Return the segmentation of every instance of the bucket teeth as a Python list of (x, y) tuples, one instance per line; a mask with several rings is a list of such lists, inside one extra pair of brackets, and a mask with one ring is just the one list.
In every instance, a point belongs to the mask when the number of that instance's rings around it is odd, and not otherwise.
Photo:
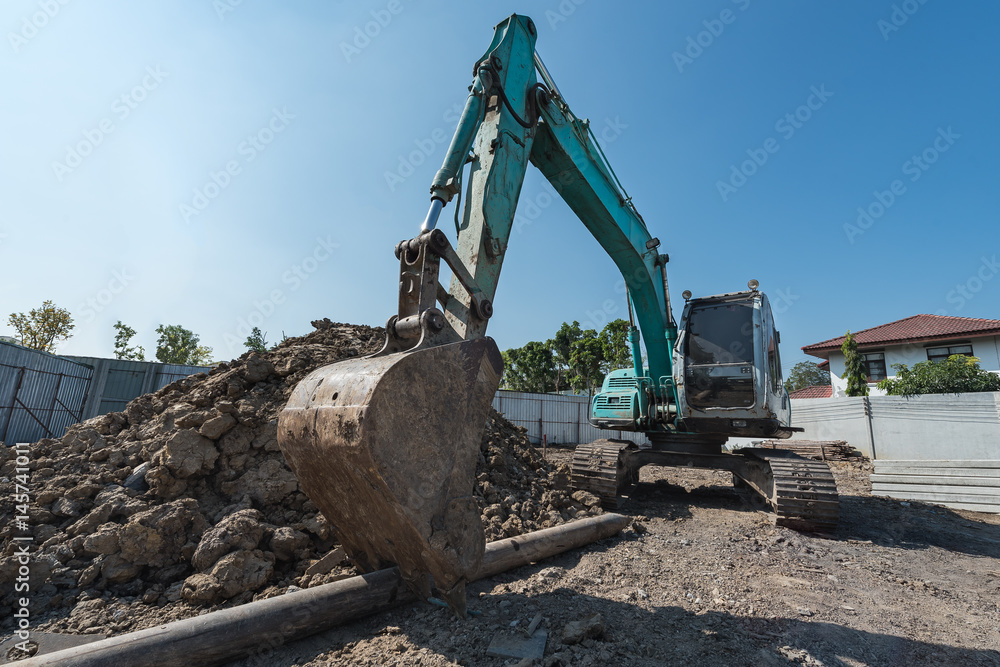
[(407, 352), (347, 360), (315, 370), (298, 384), (278, 420), (278, 442), (302, 489), (332, 525), (341, 545), (360, 567), (371, 570), (396, 564), (414, 592), (426, 599), (429, 595), (428, 573), (443, 598), (461, 617), (465, 615), (464, 585), (480, 566), (486, 544), (478, 507), (473, 495), (476, 461), (490, 406), (498, 386), (503, 366), (499, 351), (491, 338), (483, 338)]

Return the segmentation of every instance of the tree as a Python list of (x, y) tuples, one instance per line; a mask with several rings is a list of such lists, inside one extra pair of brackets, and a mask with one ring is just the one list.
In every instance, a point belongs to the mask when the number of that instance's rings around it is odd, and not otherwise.
[(617, 369), (632, 367), (631, 347), (628, 340), (629, 324), (626, 320), (617, 319), (607, 323), (598, 336), (601, 344), (604, 361), (602, 370), (607, 373)]
[(830, 384), (830, 376), (829, 371), (820, 369), (814, 362), (806, 360), (795, 364), (791, 370), (789, 375), (784, 384), (786, 390), (790, 393), (805, 387)]
[(847, 396), (867, 396), (869, 392), (867, 381), (867, 375), (863, 357), (859, 354), (857, 343), (848, 329), (841, 349), (845, 357), (845, 374), (841, 377), (847, 379)]
[(128, 347), (129, 340), (136, 335), (136, 331), (119, 320), (113, 326), (117, 332), (115, 338), (115, 349), (114, 353), (116, 359), (144, 361), (144, 349), (141, 345), (133, 348)]
[(913, 395), (996, 391), (1000, 391), (1000, 376), (981, 368), (976, 357), (961, 355), (951, 355), (946, 360), (918, 362), (911, 370), (904, 364), (893, 364), (892, 368), (897, 371), (895, 378), (880, 381), (877, 386), (889, 395), (909, 396)]
[(505, 367), (502, 382), (502, 387), (509, 390), (543, 393), (550, 392), (555, 389), (555, 365), (553, 351), (546, 343), (532, 341), (520, 348), (513, 348), (502, 352)]
[(266, 334), (262, 334), (258, 327), (253, 327), (251, 334), (245, 341), (244, 346), (251, 350), (259, 353), (263, 353), (267, 351), (266, 343)]
[(554, 356), (555, 391), (559, 391), (564, 384), (570, 384), (572, 344), (581, 338), (582, 332), (578, 321), (574, 321), (571, 325), (564, 322), (553, 338), (546, 343), (552, 349)]
[(72, 330), (75, 326), (68, 310), (55, 306), (51, 300), (45, 300), (40, 308), (32, 309), (26, 317), (23, 313), (11, 313), (8, 322), (15, 329), (22, 344), (26, 347), (46, 352), (53, 352), (57, 342), (69, 339)]
[(210, 364), (212, 349), (199, 345), (199, 336), (179, 325), (159, 325), (156, 330), (159, 335), (155, 356), (160, 362), (165, 363), (185, 365), (206, 365)]
[(583, 331), (580, 339), (573, 342), (571, 346), (570, 361), (572, 373), (570, 380), (571, 386), (578, 391), (587, 390), (588, 394), (593, 395), (595, 388), (602, 385), (604, 377), (601, 367), (604, 361), (603, 348), (595, 330), (589, 329)]

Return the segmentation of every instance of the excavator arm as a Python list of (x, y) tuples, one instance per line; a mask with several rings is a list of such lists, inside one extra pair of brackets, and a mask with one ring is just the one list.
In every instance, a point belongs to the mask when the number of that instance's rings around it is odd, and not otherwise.
[[(298, 384), (278, 420), (278, 441), (304, 492), (331, 522), (344, 549), (362, 571), (395, 563), (412, 589), (427, 598), (434, 588), (460, 615), (465, 615), (465, 583), (474, 576), (483, 558), (484, 539), (473, 488), (484, 425), (503, 370), (499, 349), (486, 332), (521, 188), (529, 161), (543, 173), (621, 270), (644, 338), (649, 367), (643, 368), (636, 329), (632, 327), (633, 368), (613, 373), (595, 402), (592, 420), (603, 415), (606, 425), (650, 432), (676, 430), (684, 418), (672, 356), (678, 332), (671, 313), (665, 271), (666, 259), (593, 139), (586, 120), (575, 117), (535, 52), (536, 29), (530, 18), (514, 15), (497, 25), (491, 46), (475, 64), (467, 102), (442, 166), (431, 184), (431, 204), (418, 236), (399, 243), (394, 250), (400, 263), (398, 307), (387, 323), (383, 350), (369, 357), (347, 360), (316, 370)], [(457, 234), (454, 246), (440, 227), (451, 202)], [(447, 290), (438, 281), (442, 259), (451, 268), (452, 280)]]

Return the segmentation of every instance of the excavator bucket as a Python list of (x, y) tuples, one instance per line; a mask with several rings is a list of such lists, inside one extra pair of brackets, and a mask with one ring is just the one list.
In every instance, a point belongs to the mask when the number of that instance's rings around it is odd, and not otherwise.
[(278, 440), (285, 457), (307, 495), (333, 526), (343, 548), (360, 569), (370, 572), (396, 563), (409, 586), (425, 598), (431, 594), (430, 574), (439, 593), (460, 616), (465, 616), (465, 584), (480, 566), (486, 541), (473, 491), (479, 449), (488, 413), (503, 367), (499, 349), (489, 337), (409, 351), (347, 360), (317, 369), (297, 385), (278, 421)]

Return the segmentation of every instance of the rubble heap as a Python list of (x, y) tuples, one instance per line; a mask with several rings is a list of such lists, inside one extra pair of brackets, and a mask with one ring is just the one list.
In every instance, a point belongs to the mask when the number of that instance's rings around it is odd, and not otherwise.
[[(246, 602), (356, 574), (350, 564), (329, 557), (336, 544), (332, 528), (300, 489), (276, 444), (277, 418), (294, 386), (313, 369), (342, 359), (377, 351), (385, 338), (381, 328), (314, 321), (315, 331), (303, 337), (288, 339), (266, 354), (248, 353), (209, 372), (184, 378), (130, 402), (123, 412), (110, 413), (70, 427), (63, 439), (44, 439), (31, 446), (31, 503), (28, 522), (35, 547), (31, 560), (32, 614), (36, 622), (47, 619), (55, 630), (118, 633), (201, 612), (204, 607)], [(488, 541), (550, 526), (582, 515), (600, 513), (597, 499), (584, 491), (570, 495), (568, 470), (553, 468), (529, 443), (524, 432), (492, 410), (481, 445), (476, 490)], [(0, 497), (0, 559), (0, 614), (9, 619), (15, 606), (16, 551), (13, 497)], [(13, 448), (0, 447), (0, 481), (12, 481), (15, 464)], [(143, 604), (150, 613), (136, 613)]]

